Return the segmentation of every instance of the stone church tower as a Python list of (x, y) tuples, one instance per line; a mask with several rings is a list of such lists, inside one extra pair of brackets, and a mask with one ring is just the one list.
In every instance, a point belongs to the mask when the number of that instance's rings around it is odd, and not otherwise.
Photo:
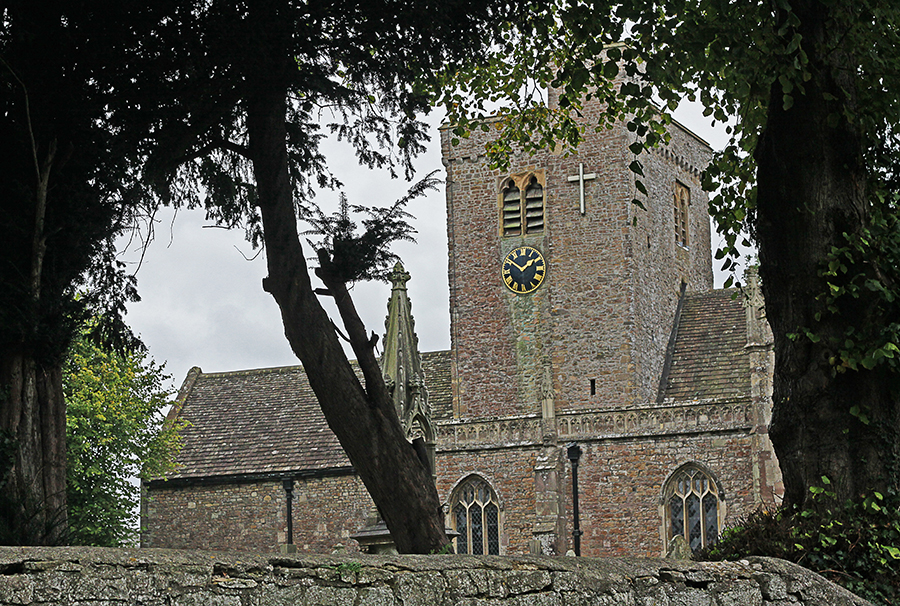
[[(712, 290), (710, 225), (699, 177), (712, 152), (704, 142), (678, 124), (671, 125), (672, 143), (641, 158), (648, 195), (638, 196), (629, 167), (633, 137), (623, 125), (587, 135), (576, 156), (549, 153), (514, 157), (508, 172), (491, 171), (482, 155), (487, 134), (481, 132), (453, 147), (446, 129), (441, 138), (447, 175), (451, 350), (418, 354), (404, 285), (409, 276), (398, 270), (391, 305), (384, 370), (397, 392), (410, 436), (423, 438), (457, 552), (479, 554), (566, 553), (577, 545), (584, 556), (661, 555), (682, 539), (692, 551), (713, 542), (723, 527), (761, 505), (774, 505), (780, 489), (779, 471), (768, 437), (773, 356), (763, 303), (752, 275), (744, 292)], [(215, 373), (192, 368), (169, 415), (188, 421), (176, 471), (144, 483), (142, 546), (323, 552), (366, 549), (362, 536), (374, 504), (323, 417), (302, 366)], [(579, 515), (576, 523), (572, 486), (574, 461), (579, 469)], [(588, 106), (585, 121), (596, 121)], [(646, 211), (631, 202), (639, 196)]]
[[(440, 422), (438, 443), (439, 493), (447, 497), (448, 523), (462, 533), (457, 548), (505, 552), (564, 553), (572, 547), (571, 480), (565, 445), (577, 441), (584, 453), (580, 463), (582, 544), (584, 555), (659, 554), (674, 534), (694, 533), (694, 547), (713, 539), (724, 520), (726, 499), (736, 501), (740, 511), (772, 498), (773, 469), (769, 443), (754, 443), (751, 434), (765, 431), (765, 395), (752, 406), (744, 393), (719, 394), (730, 380), (727, 376), (697, 381), (695, 393), (667, 399), (678, 360), (674, 353), (685, 303), (712, 290), (710, 223), (699, 176), (711, 157), (709, 145), (676, 123), (670, 144), (641, 158), (649, 196), (638, 194), (629, 167), (634, 136), (621, 124), (609, 130), (588, 133), (576, 156), (550, 153), (513, 156), (509, 171), (490, 170), (482, 152), (490, 133), (479, 132), (453, 146), (449, 130), (442, 131), (442, 150), (447, 180), (451, 330), (452, 416)], [(701, 486), (693, 492), (665, 495), (667, 478), (676, 484), (678, 475)], [(741, 314), (741, 303), (722, 291), (712, 302)], [(723, 318), (702, 318), (712, 307), (701, 303), (694, 314), (707, 330)], [(746, 356), (746, 338), (737, 350), (720, 354)], [(476, 486), (488, 499), (465, 499)], [(745, 382), (750, 371), (745, 358), (738, 366)], [(587, 107), (584, 120), (591, 124), (598, 108)], [(733, 415), (736, 399), (746, 400), (747, 408)], [(724, 328), (746, 335), (747, 326)], [(641, 198), (646, 211), (631, 202)]]

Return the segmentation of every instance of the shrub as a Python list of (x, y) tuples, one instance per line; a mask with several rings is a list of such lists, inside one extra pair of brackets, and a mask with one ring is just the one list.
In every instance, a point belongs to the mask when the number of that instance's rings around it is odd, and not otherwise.
[(823, 477), (824, 487), (813, 487), (813, 507), (806, 509), (783, 508), (775, 510), (758, 510), (743, 518), (736, 526), (726, 529), (716, 543), (697, 555), (696, 559), (713, 560), (734, 560), (753, 555), (774, 557), (792, 561), (818, 573), (876, 604), (900, 604), (900, 497), (895, 493), (873, 492), (853, 501), (837, 503), (832, 492), (828, 490), (829, 480)]

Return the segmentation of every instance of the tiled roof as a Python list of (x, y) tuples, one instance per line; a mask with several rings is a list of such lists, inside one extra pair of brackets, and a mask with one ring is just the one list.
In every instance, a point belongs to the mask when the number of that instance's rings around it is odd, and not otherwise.
[(749, 357), (745, 349), (747, 341), (746, 315), (740, 296), (733, 299), (734, 290), (716, 290), (710, 292), (687, 295), (680, 319), (672, 362), (665, 393), (665, 401), (690, 401), (714, 399), (724, 401), (745, 398), (750, 395), (750, 378)]
[[(190, 372), (178, 397), (183, 398), (179, 416), (191, 423), (182, 431), (183, 448), (178, 457), (178, 470), (166, 476), (170, 479), (254, 475), (335, 469), (351, 465), (328, 426), (301, 366), (286, 367), (219, 373)], [(422, 354), (430, 400), (436, 410), (450, 410), (450, 351), (439, 351)]]

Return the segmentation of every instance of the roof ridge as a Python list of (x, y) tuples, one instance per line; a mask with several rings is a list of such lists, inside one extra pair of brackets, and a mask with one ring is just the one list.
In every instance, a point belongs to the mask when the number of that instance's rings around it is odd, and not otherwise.
[(208, 372), (202, 373), (204, 377), (216, 377), (243, 376), (281, 372), (290, 371), (303, 370), (302, 364), (270, 367), (265, 367), (253, 369), (234, 370), (230, 371)]
[[(304, 368), (301, 363), (294, 365), (277, 366), (269, 367), (264, 367), (253, 369), (247, 369), (227, 371), (209, 372), (202, 372), (202, 377), (214, 377), (219, 378), (233, 376), (245, 376), (301, 370)], [(450, 353), (450, 349), (442, 349), (425, 352), (422, 352), (421, 356), (429, 356)], [(349, 361), (353, 366), (357, 363), (355, 359), (350, 359)]]
[(734, 287), (730, 288), (725, 288), (713, 289), (705, 291), (686, 292), (687, 299), (695, 299), (713, 297), (721, 297), (726, 294), (740, 293), (741, 289)]

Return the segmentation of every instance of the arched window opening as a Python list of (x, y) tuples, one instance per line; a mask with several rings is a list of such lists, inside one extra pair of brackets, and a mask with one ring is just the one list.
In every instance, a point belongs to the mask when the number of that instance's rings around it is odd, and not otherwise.
[(675, 237), (676, 243), (684, 247), (688, 246), (689, 240), (689, 220), (688, 222), (690, 199), (690, 191), (688, 187), (681, 183), (676, 181), (675, 185), (674, 200), (674, 215)]
[(722, 497), (718, 484), (710, 474), (695, 465), (686, 465), (674, 473), (668, 481), (664, 493), (667, 531), (667, 543), (677, 536), (683, 536), (691, 551), (695, 552), (714, 543), (717, 538), (722, 510)]
[(536, 178), (532, 177), (525, 194), (525, 221), (526, 233), (538, 233), (543, 231), (544, 221), (544, 198), (542, 186), (538, 183)]
[(451, 523), (459, 535), (456, 539), (456, 554), (488, 555), (499, 555), (500, 531), (499, 506), (497, 496), (488, 484), (480, 477), (472, 476), (459, 485), (451, 502)]
[(504, 181), (500, 191), (501, 223), (501, 234), (505, 237), (542, 233), (544, 227), (544, 188), (541, 182), (543, 178), (542, 174), (529, 173), (509, 177)]
[(504, 190), (502, 194), (503, 206), (502, 210), (503, 236), (512, 236), (521, 234), (521, 201), (520, 190), (514, 183), (510, 182)]

